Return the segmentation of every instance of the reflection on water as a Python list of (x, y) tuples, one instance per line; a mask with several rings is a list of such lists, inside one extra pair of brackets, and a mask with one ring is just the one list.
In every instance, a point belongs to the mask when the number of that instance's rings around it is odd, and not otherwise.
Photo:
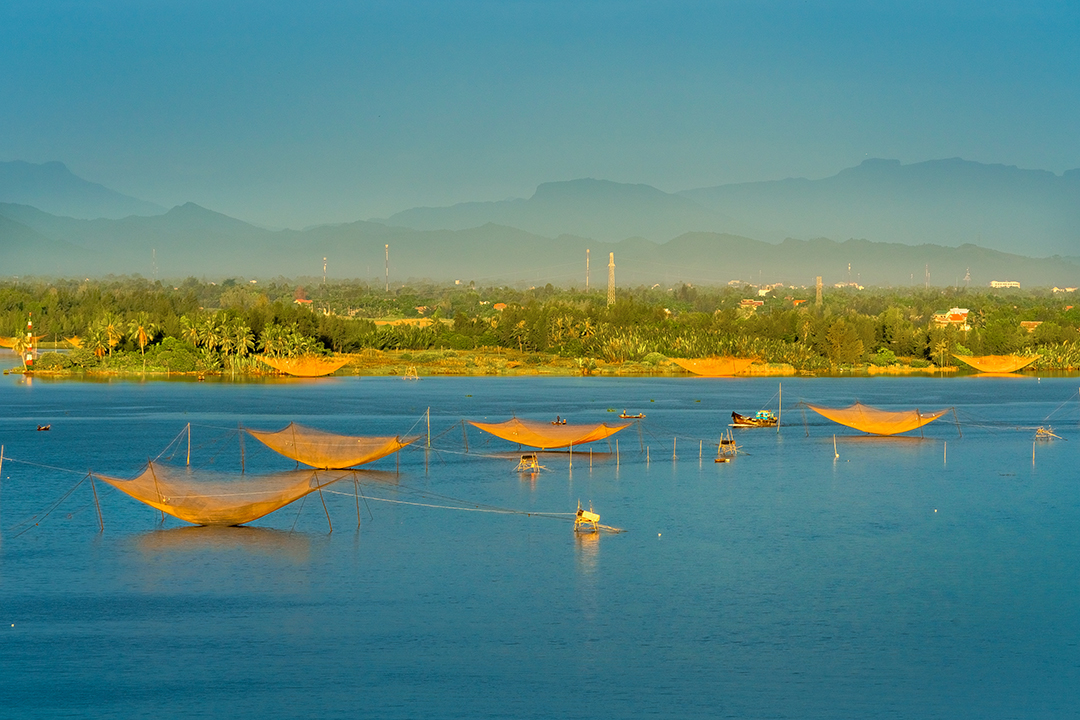
[(134, 537), (132, 542), (147, 559), (154, 559), (159, 555), (186, 553), (214, 553), (238, 551), (253, 555), (262, 555), (285, 559), (295, 562), (304, 562), (308, 559), (311, 548), (311, 541), (307, 534), (260, 527), (240, 526), (227, 527), (217, 526), (191, 526), (151, 531)]
[(599, 558), (600, 538), (601, 532), (575, 532), (575, 537), (577, 568), (581, 574), (589, 576), (593, 575), (597, 568)]

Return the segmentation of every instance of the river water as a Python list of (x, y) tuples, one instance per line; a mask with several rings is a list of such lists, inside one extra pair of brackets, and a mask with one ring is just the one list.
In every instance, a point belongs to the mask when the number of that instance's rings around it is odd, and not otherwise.
[[(787, 718), (1076, 718), (1080, 687), (1080, 500), (1077, 380), (1073, 378), (789, 378), (783, 382), (783, 428), (735, 432), (743, 451), (731, 464), (715, 464), (716, 442), (731, 413), (776, 406), (776, 379), (476, 378), (356, 378), (263, 382), (53, 382), (10, 375), (0, 379), (0, 441), (5, 446), (0, 501), (0, 716), (13, 717), (518, 718), (585, 716)], [(420, 442), (361, 476), (360, 526), (352, 484), (290, 506), (241, 529), (190, 528), (98, 482), (103, 533), (89, 483), (80, 484), (50, 515), (44, 513), (91, 470), (129, 477), (174, 441), (173, 462), (185, 462), (187, 423), (192, 423), (192, 465), (239, 472), (238, 425), (274, 430), (291, 421), (347, 434), (419, 433)], [(534, 478), (516, 474), (517, 448), (470, 428), (466, 441), (460, 420), (569, 417), (570, 422), (614, 422), (622, 409), (648, 414), (609, 443), (540, 456), (547, 469)], [(868, 438), (795, 406), (799, 400), (837, 406), (857, 400), (886, 408), (957, 409), (910, 438)], [(625, 532), (582, 538), (561, 518), (475, 511), (497, 507), (544, 514), (573, 512), (579, 500)], [(244, 458), (247, 472), (293, 467), (248, 438)], [(1034, 427), (1047, 423), (1064, 438), (1033, 448)], [(429, 406), (434, 449), (425, 453)]]

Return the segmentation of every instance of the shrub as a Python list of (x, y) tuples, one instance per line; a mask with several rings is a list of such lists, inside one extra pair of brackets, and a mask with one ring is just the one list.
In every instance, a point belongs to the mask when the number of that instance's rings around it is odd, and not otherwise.
[(67, 369), (73, 367), (73, 362), (66, 354), (51, 352), (41, 354), (35, 362), (34, 368), (38, 370), (58, 370)]

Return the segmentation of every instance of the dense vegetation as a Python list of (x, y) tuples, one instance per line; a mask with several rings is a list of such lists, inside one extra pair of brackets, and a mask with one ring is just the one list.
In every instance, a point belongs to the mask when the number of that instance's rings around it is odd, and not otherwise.
[[(191, 279), (177, 285), (125, 278), (102, 281), (0, 284), (0, 335), (22, 335), (28, 314), (33, 313), (35, 332), (46, 341), (77, 337), (82, 347), (66, 355), (46, 355), (39, 367), (142, 367), (181, 371), (242, 370), (256, 366), (252, 354), (291, 356), (335, 351), (509, 348), (526, 352), (617, 362), (663, 357), (750, 356), (808, 371), (864, 364), (950, 365), (950, 354), (1041, 353), (1041, 368), (1080, 367), (1080, 308), (1072, 307), (1073, 296), (1046, 291), (938, 289), (827, 289), (821, 306), (814, 305), (814, 289), (776, 288), (761, 298), (751, 287), (622, 289), (610, 307), (602, 293), (544, 287), (531, 289), (424, 286), (385, 289), (354, 282), (315, 283), (306, 288), (287, 281), (206, 283)], [(969, 308), (971, 331), (933, 325), (932, 316), (955, 306)], [(430, 318), (427, 324), (376, 325), (376, 320)], [(744, 298), (765, 301), (756, 309), (739, 306)], [(1025, 320), (1042, 322), (1032, 333), (1019, 324)]]

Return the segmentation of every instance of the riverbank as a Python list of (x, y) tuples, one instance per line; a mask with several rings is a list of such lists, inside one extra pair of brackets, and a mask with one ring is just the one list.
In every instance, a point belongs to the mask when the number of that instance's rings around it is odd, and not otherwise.
[[(359, 353), (337, 356), (348, 358), (348, 362), (333, 375), (340, 376), (550, 376), (572, 376), (697, 377), (665, 357), (640, 361), (609, 362), (593, 358), (571, 358), (555, 355), (500, 349), (466, 351), (444, 350), (416, 351), (382, 351), (370, 349)], [(92, 367), (64, 366), (44, 352), (32, 374), (45, 377), (196, 377), (219, 376), (274, 377), (282, 374), (250, 357), (240, 366), (227, 368), (206, 366), (180, 371), (148, 364), (144, 366), (128, 353), (102, 358), (98, 365)], [(878, 366), (871, 364), (802, 371), (786, 363), (755, 363), (737, 377), (920, 375), (960, 372), (961, 368), (953, 366), (940, 367), (932, 365), (921, 367), (905, 364)], [(3, 372), (24, 373), (23, 367), (15, 366)]]

